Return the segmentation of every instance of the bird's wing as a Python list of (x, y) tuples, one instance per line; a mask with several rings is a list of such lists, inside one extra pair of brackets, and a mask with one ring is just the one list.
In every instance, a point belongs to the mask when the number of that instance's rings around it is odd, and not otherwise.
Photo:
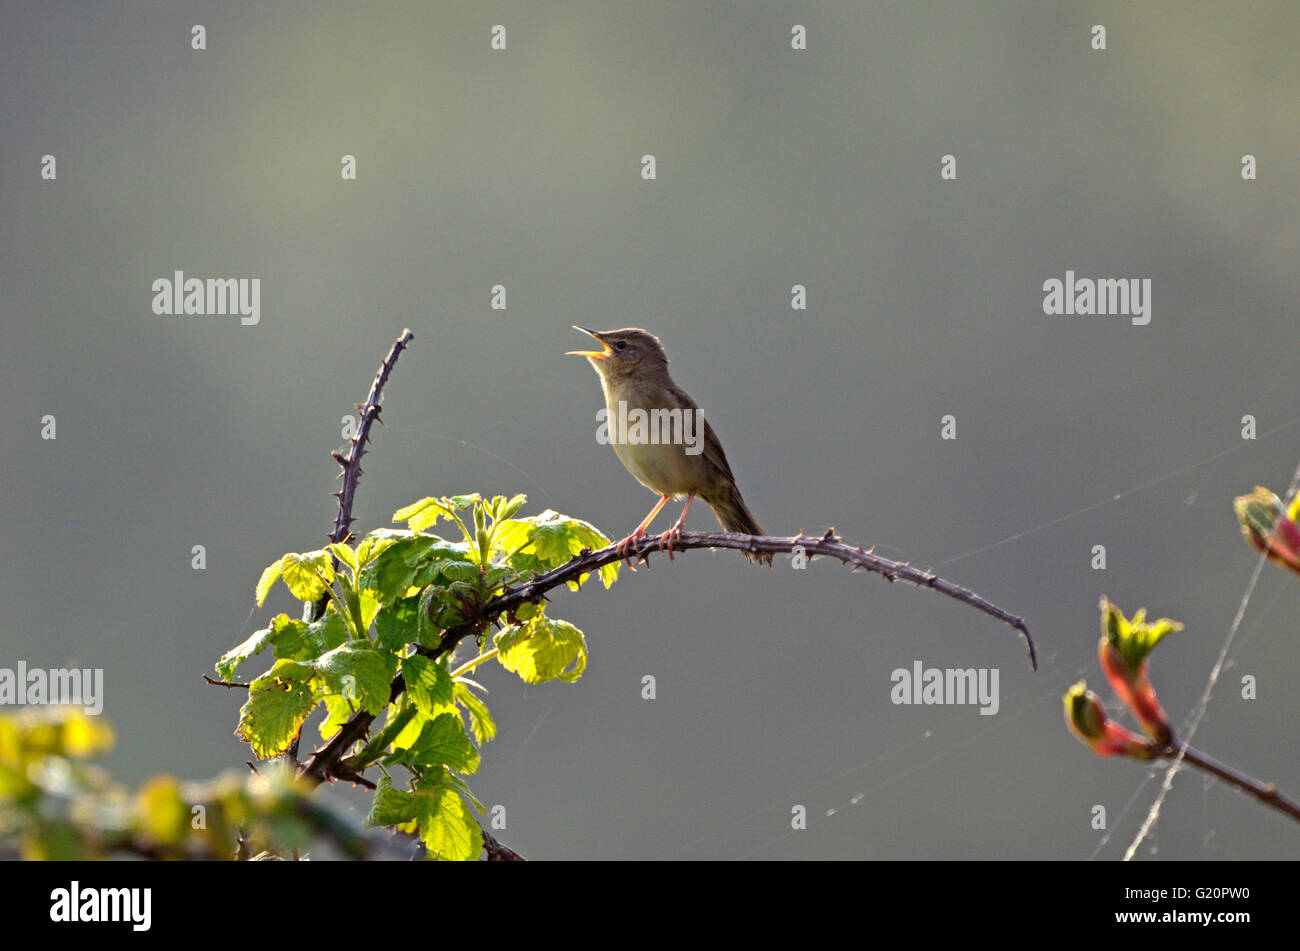
[[(735, 481), (720, 441), (708, 421), (704, 416), (704, 427), (705, 435), (703, 453), (704, 459), (723, 473), (730, 482)], [(694, 400), (674, 382), (670, 382), (670, 392), (673, 401), (684, 409), (693, 411), (698, 419), (703, 415)]]
[(734, 483), (734, 477), (731, 471), (720, 441), (714, 432), (707, 419), (705, 419), (705, 442), (703, 452), (705, 458), (725, 475), (728, 480)]

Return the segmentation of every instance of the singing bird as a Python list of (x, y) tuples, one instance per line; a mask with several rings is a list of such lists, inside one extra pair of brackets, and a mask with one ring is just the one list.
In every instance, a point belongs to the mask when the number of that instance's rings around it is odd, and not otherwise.
[[(673, 539), (679, 537), (692, 501), (697, 496), (708, 503), (725, 531), (757, 535), (764, 534), (743, 500), (717, 436), (692, 399), (672, 379), (668, 371), (668, 359), (658, 338), (642, 329), (632, 328), (601, 332), (574, 325), (603, 345), (601, 351), (569, 351), (569, 355), (585, 356), (600, 376), (606, 402), (608, 431), (615, 453), (625, 467), (638, 481), (662, 498), (637, 528), (617, 544), (620, 554), (626, 555), (633, 543), (641, 537), (670, 498), (686, 498), (685, 506), (678, 521), (660, 537), (660, 548), (667, 547), (671, 557)], [(647, 437), (663, 434), (636, 430), (637, 409), (651, 419), (666, 420), (669, 415), (652, 411), (680, 410), (684, 425), (672, 440), (652, 441)], [(772, 554), (744, 552), (746, 559), (772, 565)], [(703, 424), (703, 441), (699, 446), (698, 425)], [(688, 437), (694, 431), (695, 445)]]

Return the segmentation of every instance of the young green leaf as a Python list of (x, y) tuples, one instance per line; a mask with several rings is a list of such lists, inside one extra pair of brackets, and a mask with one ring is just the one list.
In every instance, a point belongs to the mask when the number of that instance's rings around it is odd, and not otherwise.
[(419, 609), (420, 597), (408, 597), (396, 601), (380, 609), (375, 618), (375, 628), (378, 645), (391, 651), (398, 651), (407, 644), (420, 640), (419, 630), (422, 614)]
[(416, 781), (415, 788), (419, 803), (419, 827), (422, 840), (432, 857), (445, 860), (468, 861), (477, 857), (482, 851), (481, 829), (457, 790), (449, 784), (442, 782), (426, 782)]
[(473, 773), (478, 769), (480, 758), (478, 751), (469, 740), (460, 717), (453, 713), (444, 713), (431, 720), (424, 720), (417, 740), (410, 746), (395, 753), (386, 760), (387, 764), (406, 764), (421, 771), (444, 765), (461, 773)]
[(497, 730), (495, 723), (486, 704), (474, 693), (463, 678), (454, 683), (454, 694), (456, 701), (464, 707), (469, 716), (470, 726), (479, 745), (483, 745), (495, 737)]
[(356, 555), (352, 548), (348, 545), (343, 543), (332, 543), (326, 546), (326, 550), (333, 554), (338, 561), (351, 569), (354, 575), (358, 569), (358, 563)]
[(432, 719), (453, 705), (453, 685), (449, 674), (444, 666), (430, 659), (416, 654), (401, 659), (401, 670), (406, 683), (407, 691), (420, 713)]
[(323, 550), (302, 553), (289, 553), (283, 556), (280, 562), (281, 573), (283, 580), (293, 596), (300, 601), (316, 601), (324, 594), (335, 578), (334, 568), (329, 554)]
[[(538, 516), (504, 521), (497, 526), (496, 543), (499, 549), (508, 554), (532, 554), (537, 558), (544, 570), (550, 570), (569, 561), (584, 549), (595, 550), (608, 546), (611, 541), (588, 522), (564, 516), (548, 508)], [(619, 562), (599, 568), (602, 581), (607, 589), (617, 578)], [(568, 585), (575, 590), (580, 586), (587, 576), (583, 576)], [(517, 568), (531, 567), (511, 559)]]
[(385, 775), (380, 778), (375, 791), (369, 813), (364, 821), (367, 826), (384, 826), (401, 824), (417, 818), (418, 806), (416, 794), (395, 789), (389, 777)]
[(278, 624), (298, 624), (305, 628), (305, 624), (300, 621), (293, 621), (286, 615), (278, 615), (269, 626), (254, 632), (244, 641), (221, 656), (215, 666), (218, 676), (225, 680), (230, 680), (245, 660), (259, 653), (273, 642)]
[(395, 512), (392, 518), (392, 522), (407, 522), (412, 532), (420, 532), (433, 525), (441, 518), (451, 519), (451, 511), (440, 501), (431, 497), (425, 497), (417, 502), (402, 508)]
[(321, 674), (330, 692), (340, 695), (377, 716), (389, 702), (392, 680), (396, 673), (397, 659), (391, 652), (380, 650), (368, 642), (350, 641), (310, 661), (310, 666)]
[(271, 589), (282, 573), (284, 562), (286, 556), (282, 556), (264, 569), (255, 588), (255, 603), (258, 608), (262, 607)]
[(580, 677), (587, 663), (587, 649), (584, 634), (570, 623), (538, 615), (525, 624), (510, 626), (495, 635), (495, 645), (499, 652), (498, 659), (504, 668), (518, 674), (525, 682), (534, 683), (557, 679), (572, 683)]
[(237, 734), (248, 743), (258, 757), (264, 759), (277, 755), (285, 749), (317, 702), (318, 696), (310, 679), (311, 670), (292, 662), (281, 660), (267, 673), (256, 679), (250, 685), (249, 697), (241, 709)]

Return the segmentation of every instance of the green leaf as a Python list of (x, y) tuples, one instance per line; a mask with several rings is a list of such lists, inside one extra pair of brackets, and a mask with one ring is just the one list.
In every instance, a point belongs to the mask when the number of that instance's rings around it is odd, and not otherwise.
[(486, 809), (482, 802), (475, 797), (465, 780), (459, 776), (448, 771), (443, 771), (440, 778), (441, 785), (447, 786), (456, 790), (466, 801), (474, 806), (481, 815)]
[(229, 680), (248, 657), (259, 653), (268, 646), (273, 646), (275, 657), (297, 660), (310, 660), (347, 639), (346, 632), (337, 614), (331, 608), (322, 619), (310, 625), (303, 621), (281, 614), (274, 618), (268, 627), (255, 632), (239, 645), (222, 655), (215, 666), (220, 677)]
[(392, 517), (392, 522), (407, 522), (412, 531), (419, 532), (435, 524), (441, 517), (451, 520), (449, 510), (439, 500), (432, 497), (426, 497), (417, 502), (399, 509)]
[(374, 590), (381, 603), (386, 605), (407, 596), (411, 587), (423, 587), (438, 580), (443, 565), (458, 562), (469, 563), (469, 550), (466, 544), (449, 542), (434, 536), (410, 536), (394, 541), (360, 572), (359, 586)]
[(359, 601), (362, 630), (363, 635), (368, 632), (371, 624), (374, 620), (380, 607), (380, 603), (374, 591), (363, 589), (357, 592), (357, 597)]
[(420, 622), (422, 615), (419, 608), (420, 598), (410, 597), (401, 599), (381, 609), (375, 617), (375, 630), (379, 645), (391, 651), (398, 651), (408, 643), (420, 641)]
[(439, 782), (432, 784), (417, 781), (415, 788), (418, 798), (419, 826), (421, 837), (432, 857), (445, 860), (466, 861), (475, 859), (482, 852), (482, 840), (480, 828), (458, 791), (449, 784)]
[(375, 791), (370, 810), (365, 820), (365, 824), (372, 827), (402, 824), (417, 818), (418, 806), (417, 796), (412, 793), (395, 789), (387, 775), (381, 777)]
[(221, 656), (215, 666), (218, 676), (225, 680), (230, 680), (245, 660), (259, 653), (273, 641), (275, 624), (282, 619), (287, 622), (294, 623), (285, 615), (280, 615), (272, 621), (271, 626), (255, 631), (244, 641)]
[(322, 739), (328, 740), (347, 722), (356, 711), (356, 705), (340, 695), (326, 693), (323, 698), (327, 712), (327, 717), (320, 723), (319, 730)]
[(293, 596), (299, 600), (313, 602), (319, 599), (333, 582), (335, 575), (330, 555), (324, 549), (303, 553), (289, 553), (283, 556), (280, 563), (281, 574), (284, 582)]
[(462, 679), (454, 683), (454, 697), (465, 709), (469, 715), (470, 725), (476, 739), (480, 746), (494, 738), (497, 732), (497, 728), (487, 706), (471, 689), (466, 681)]
[(459, 715), (452, 713), (444, 713), (431, 720), (424, 720), (418, 738), (410, 747), (400, 750), (384, 761), (388, 764), (402, 764), (424, 770), (439, 766), (446, 766), (461, 773), (473, 773), (478, 769), (480, 758), (479, 753), (469, 739)]
[(270, 565), (263, 571), (255, 588), (255, 603), (258, 608), (262, 607), (264, 602), (275, 582), (282, 572), (285, 555)]
[[(569, 561), (584, 549), (595, 550), (608, 546), (611, 541), (588, 522), (564, 516), (548, 508), (538, 516), (504, 521), (497, 525), (496, 543), (499, 549), (508, 555), (533, 555), (543, 570), (550, 570)], [(619, 562), (599, 568), (602, 581), (608, 589), (618, 577)], [(521, 561), (511, 556), (511, 563), (520, 570), (537, 569), (525, 559)], [(570, 587), (575, 590), (587, 579), (585, 573), (575, 582), (569, 582)]]
[(587, 661), (587, 649), (583, 633), (567, 621), (549, 619), (541, 614), (524, 624), (508, 627), (495, 635), (495, 645), (499, 652), (498, 659), (504, 668), (518, 674), (525, 682), (534, 683), (558, 679), (573, 683), (581, 676)]
[[(389, 739), (389, 745), (393, 752), (408, 750), (418, 741), (425, 725), (429, 722), (428, 718), (419, 714), (412, 700), (404, 694), (396, 703), (400, 710), (396, 713), (390, 713), (390, 717), (402, 720), (397, 730)], [(406, 717), (407, 712), (412, 715)]]
[(397, 659), (392, 653), (380, 650), (368, 642), (349, 641), (310, 662), (310, 666), (321, 674), (330, 692), (343, 696), (373, 714), (378, 715), (388, 703), (391, 693), (391, 682), (396, 673)]
[(377, 536), (373, 533), (363, 538), (356, 549), (355, 559), (359, 567), (364, 567), (376, 558), (397, 540), (393, 538)]
[(338, 561), (351, 569), (355, 573), (359, 567), (356, 555), (352, 548), (348, 545), (343, 543), (331, 543), (325, 547)]
[(444, 666), (424, 656), (414, 654), (401, 660), (401, 670), (406, 683), (407, 692), (422, 715), (431, 718), (438, 716), (453, 704), (453, 685), (449, 674)]
[(439, 519), (455, 522), (454, 512), (472, 506), (481, 499), (477, 492), (470, 495), (462, 495), (438, 499), (427, 497), (403, 508), (394, 513), (392, 520), (396, 522), (407, 522), (412, 531), (420, 532), (436, 524)]
[(316, 659), (322, 654), (348, 640), (347, 631), (342, 619), (331, 604), (321, 618), (309, 625), (301, 621), (292, 621), (274, 641), (275, 657), (307, 662)]
[(1146, 608), (1139, 608), (1130, 621), (1125, 617), (1120, 609), (1103, 597), (1101, 601), (1101, 618), (1103, 638), (1111, 643), (1119, 652), (1130, 671), (1137, 672), (1156, 645), (1167, 635), (1183, 630), (1184, 626), (1181, 622), (1163, 617), (1153, 622), (1146, 622)]
[(439, 777), (416, 781), (411, 792), (395, 789), (389, 777), (380, 777), (365, 823), (369, 826), (398, 826), (414, 821), (432, 858), (465, 861), (475, 859), (481, 853), (482, 843), (480, 828), (462, 797), (473, 799), (464, 783), (444, 773)]
[(259, 758), (266, 759), (283, 752), (319, 699), (310, 679), (311, 670), (292, 662), (281, 660), (270, 671), (250, 683), (249, 697), (241, 709), (237, 734), (247, 742)]

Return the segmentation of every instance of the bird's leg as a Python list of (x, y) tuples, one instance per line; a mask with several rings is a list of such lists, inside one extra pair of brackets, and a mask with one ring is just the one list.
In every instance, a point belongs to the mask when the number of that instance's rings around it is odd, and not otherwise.
[(672, 544), (674, 540), (680, 536), (683, 529), (685, 519), (696, 493), (692, 492), (688, 494), (682, 514), (676, 523), (660, 537), (659, 548), (664, 549), (666, 545), (670, 561), (674, 560)]
[(626, 557), (629, 569), (635, 571), (629, 551), (634, 542), (645, 534), (647, 528), (671, 497), (665, 494), (643, 521), (633, 532), (617, 543), (616, 550), (620, 556)]

